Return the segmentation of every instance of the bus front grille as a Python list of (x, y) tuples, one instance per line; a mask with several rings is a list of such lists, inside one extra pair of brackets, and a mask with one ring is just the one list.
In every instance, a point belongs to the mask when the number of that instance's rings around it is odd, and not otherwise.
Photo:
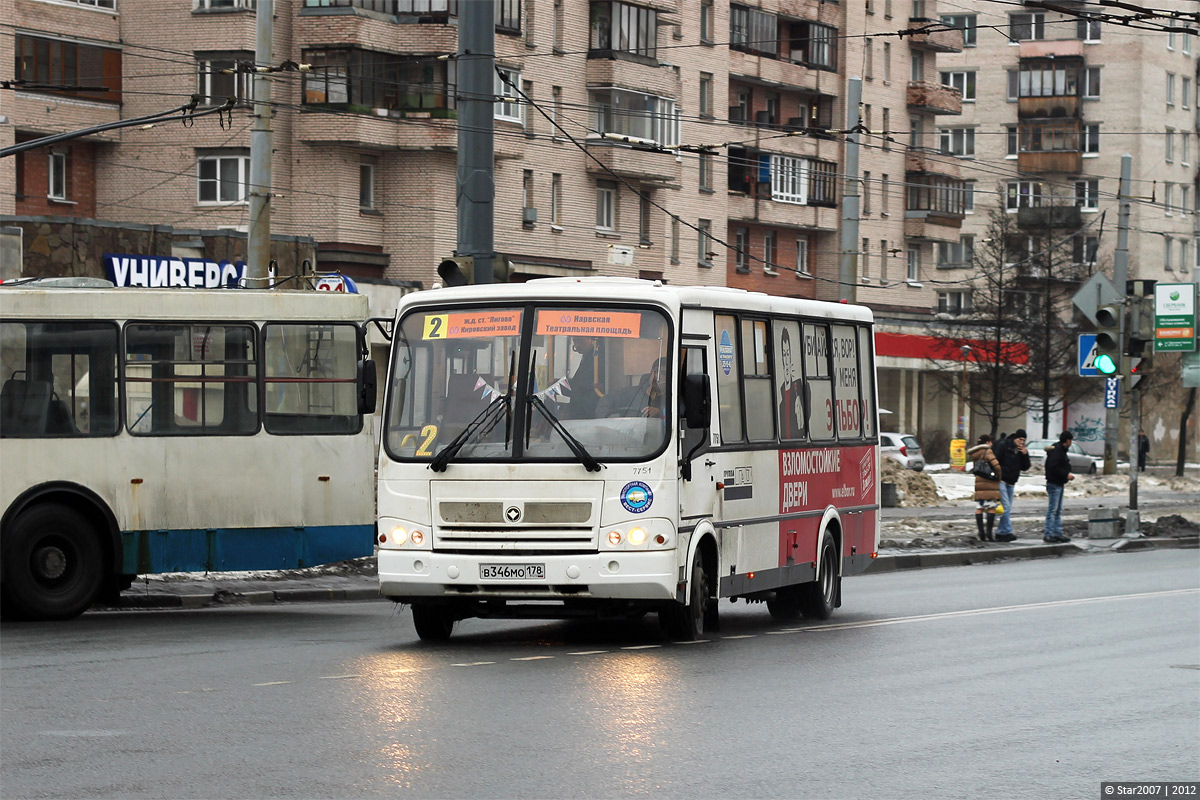
[(513, 521), (506, 518), (506, 509), (518, 507), (521, 513), (520, 524), (527, 526), (573, 526), (588, 525), (591, 521), (593, 506), (589, 501), (527, 501), (519, 506), (491, 501), (459, 501), (443, 500), (438, 503), (438, 512), (444, 524), (455, 526), (484, 525), (503, 525)]
[(594, 529), (584, 528), (573, 530), (560, 528), (552, 530), (511, 526), (499, 529), (458, 528), (442, 526), (434, 532), (433, 549), (440, 552), (487, 553), (514, 555), (551, 554), (577, 552), (595, 552), (598, 546)]

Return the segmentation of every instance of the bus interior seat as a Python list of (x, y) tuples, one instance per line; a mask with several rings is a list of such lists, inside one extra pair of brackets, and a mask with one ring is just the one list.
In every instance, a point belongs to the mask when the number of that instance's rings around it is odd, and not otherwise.
[(481, 376), (470, 374), (449, 375), (443, 425), (448, 424), (464, 425), (471, 421), (483, 408), (485, 404), (482, 398), (482, 388), (476, 391), (475, 387)]
[(44, 381), (10, 378), (0, 388), (0, 430), (6, 435), (25, 435), (45, 433), (46, 424), (52, 392), (50, 382)]
[(77, 435), (79, 431), (75, 424), (69, 406), (55, 394), (52, 395), (48, 405), (45, 428), (45, 432), (51, 434), (58, 434)]

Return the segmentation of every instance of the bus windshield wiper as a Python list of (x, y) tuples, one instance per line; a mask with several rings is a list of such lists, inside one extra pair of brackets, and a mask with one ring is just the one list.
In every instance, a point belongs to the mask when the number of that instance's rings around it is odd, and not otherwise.
[(561, 422), (536, 394), (531, 393), (527, 399), (530, 405), (538, 409), (550, 424), (553, 429), (560, 435), (574, 454), (589, 472), (598, 472), (602, 466), (587, 450), (584, 445), (563, 426)]
[(429, 465), (432, 470), (436, 472), (444, 471), (450, 460), (454, 458), (475, 432), (486, 425), (489, 431), (499, 420), (498, 410), (503, 409), (507, 411), (510, 392), (499, 396), (492, 401), (450, 442), (435, 455)]

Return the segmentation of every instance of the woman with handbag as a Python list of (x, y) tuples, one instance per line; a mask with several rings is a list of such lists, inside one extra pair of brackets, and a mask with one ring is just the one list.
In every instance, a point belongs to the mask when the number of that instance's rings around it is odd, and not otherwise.
[[(998, 511), (1001, 498), (999, 483), (1001, 471), (1000, 464), (992, 449), (993, 438), (989, 435), (984, 434), (979, 437), (978, 442), (967, 451), (968, 463), (972, 463), (971, 472), (975, 477), (974, 499), (977, 503), (975, 516), (979, 539), (984, 542), (995, 541), (993, 534), (995, 515)], [(985, 526), (984, 513), (987, 517)]]

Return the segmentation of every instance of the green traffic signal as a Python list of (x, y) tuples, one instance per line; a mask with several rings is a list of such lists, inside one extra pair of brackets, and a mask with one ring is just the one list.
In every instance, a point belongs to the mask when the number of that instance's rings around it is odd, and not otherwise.
[(1111, 375), (1117, 373), (1117, 366), (1112, 356), (1105, 353), (1096, 356), (1093, 363), (1094, 368), (1103, 375)]

